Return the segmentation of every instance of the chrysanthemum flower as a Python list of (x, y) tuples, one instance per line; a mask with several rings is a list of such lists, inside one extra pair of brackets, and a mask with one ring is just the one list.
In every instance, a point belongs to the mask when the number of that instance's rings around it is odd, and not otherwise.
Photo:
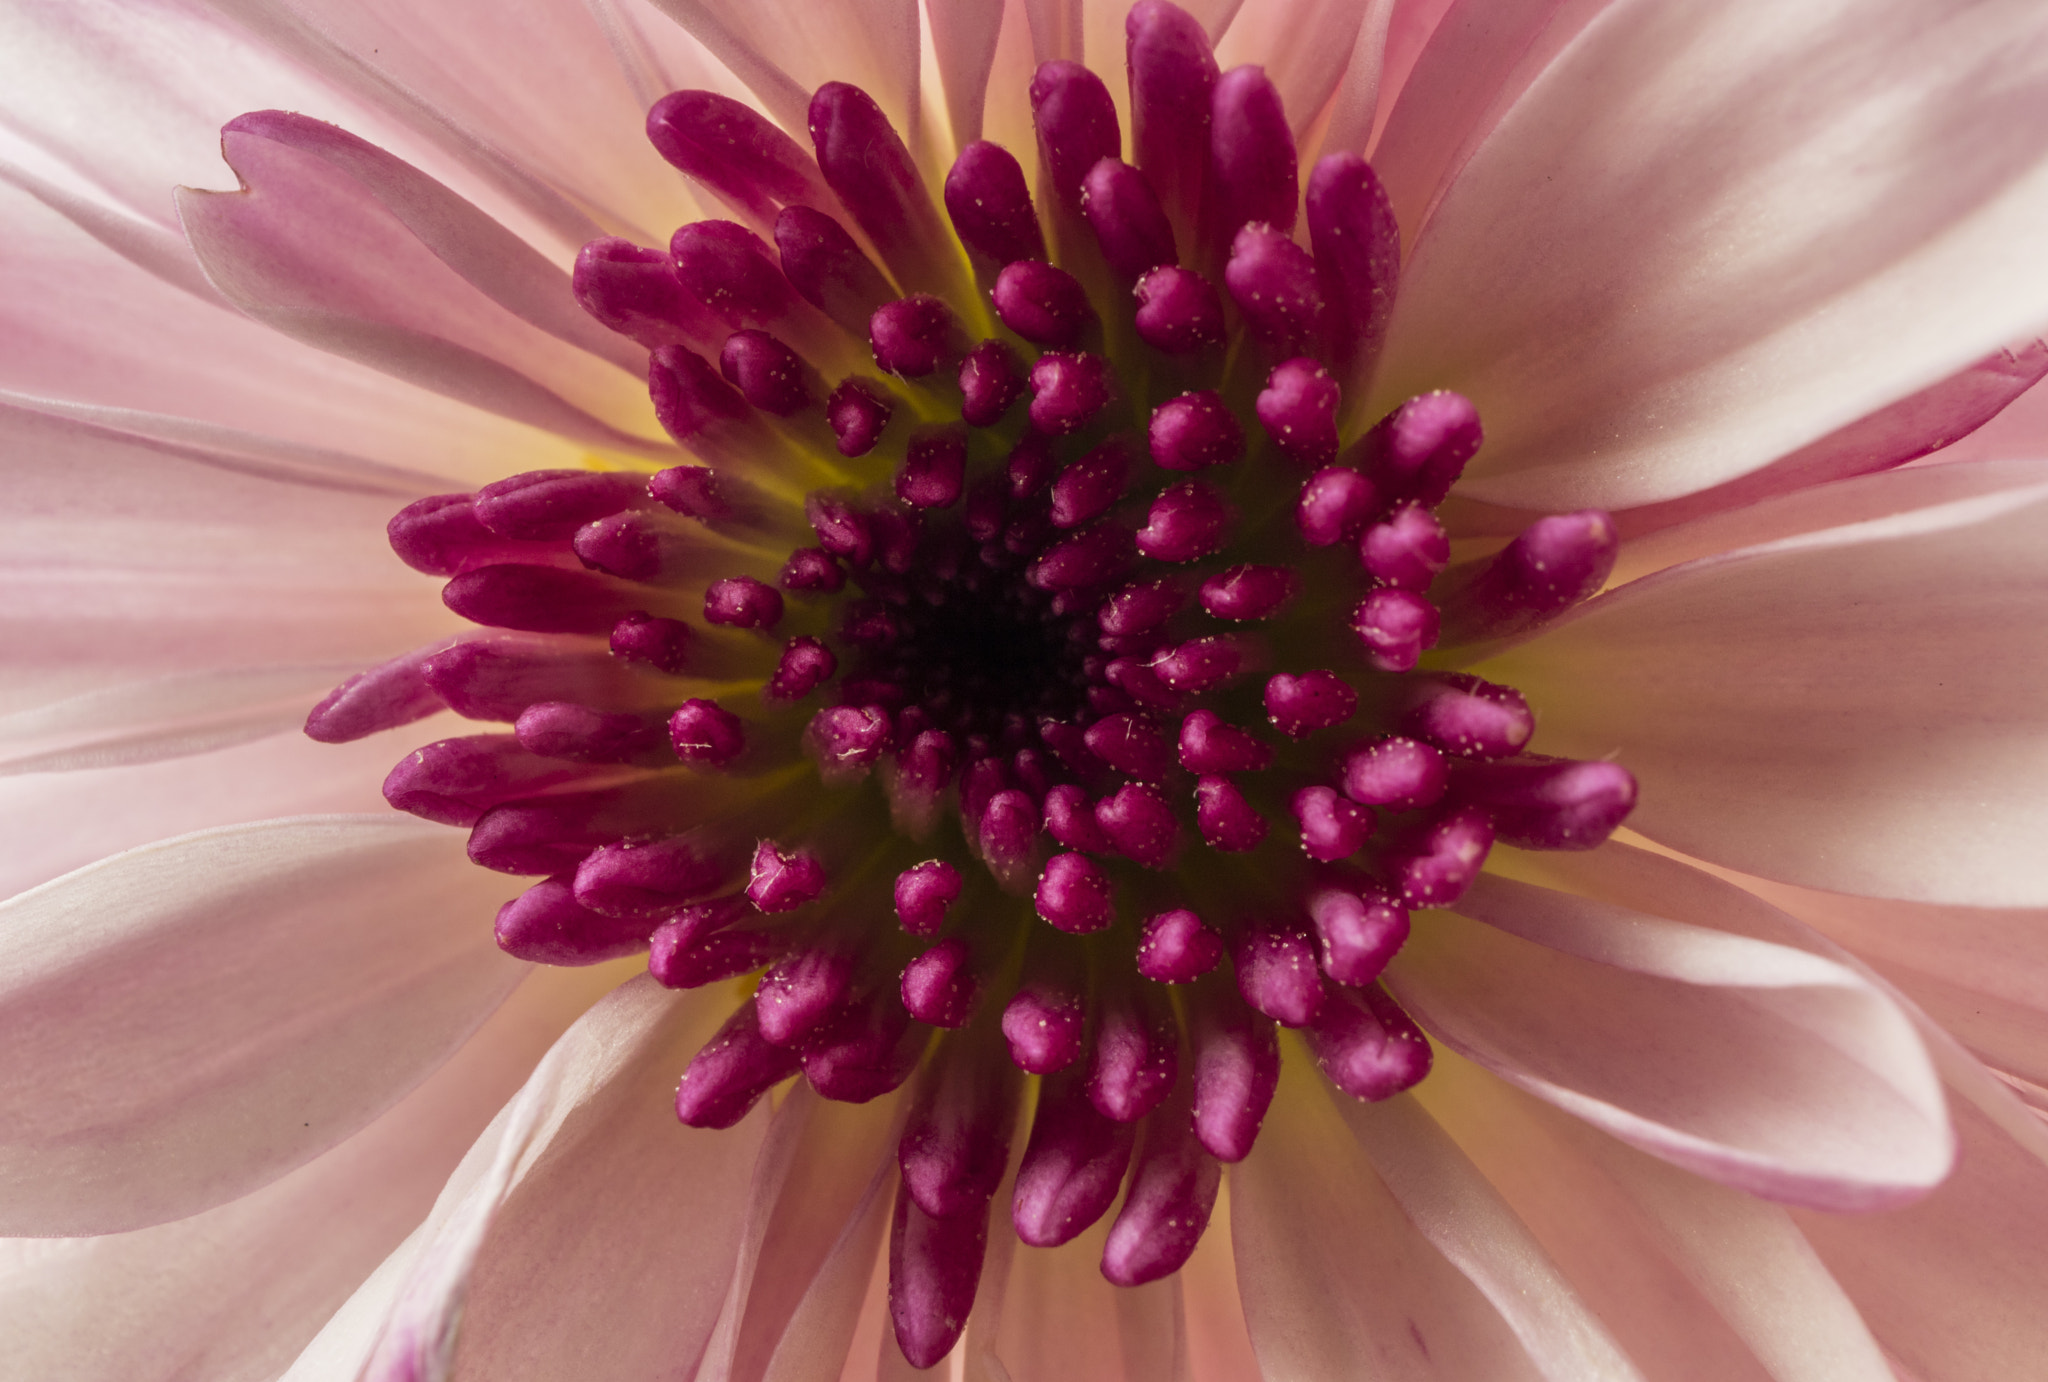
[(1432, 3), (1071, 6), (866, 0), (814, 11), (725, 3), (17, 6), (6, 18), (8, 606), (4, 1151), (4, 1337), (23, 1377), (893, 1379), (932, 1365), (980, 1378), (2008, 1379), (2039, 1365), (2048, 1232), (2043, 660), (2048, 430), (2025, 390), (2048, 369), (2048, 19), (2035, 4)]

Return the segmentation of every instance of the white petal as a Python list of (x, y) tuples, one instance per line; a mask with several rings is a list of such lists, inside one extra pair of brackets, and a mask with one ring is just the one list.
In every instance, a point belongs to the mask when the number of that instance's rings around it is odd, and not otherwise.
[(0, 1026), (17, 1058), (0, 1079), (0, 1107), (7, 1109), (0, 1172), (10, 1187), (3, 1224), (16, 1235), (116, 1232), (193, 1214), (258, 1188), (349, 1136), (437, 1068), (505, 997), (522, 971), (492, 944), (490, 911), (511, 889), (468, 863), (455, 833), (388, 816), (305, 818), (209, 831), (122, 854), (0, 904), (0, 923), (12, 938), (0, 984)]
[(1843, 891), (1977, 905), (2035, 906), (2048, 896), (2048, 801), (2038, 788), (2048, 764), (2048, 705), (2037, 692), (2048, 672), (2040, 596), (2048, 555), (2040, 536), (2048, 488), (2010, 489), (1794, 538), (1678, 567), (1610, 593), (1484, 673), (1520, 687), (1538, 713), (1537, 749), (1587, 759), (1616, 753), (1643, 787), (1630, 827), (1688, 854), (1763, 876)]
[(1404, 274), (1377, 392), (1381, 404), (1427, 388), (1454, 388), (1476, 401), (1490, 435), (1464, 486), (1476, 498), (1531, 508), (1624, 507), (1674, 498), (1744, 475), (1949, 375), (2048, 322), (2048, 282), (2037, 271), (2037, 228), (2048, 211), (2048, 14), (2029, 0), (2003, 0), (1958, 11), (1857, 0), (1787, 6), (1761, 0), (1688, 7), (1626, 0), (1604, 10), (1523, 94), (1447, 190)]

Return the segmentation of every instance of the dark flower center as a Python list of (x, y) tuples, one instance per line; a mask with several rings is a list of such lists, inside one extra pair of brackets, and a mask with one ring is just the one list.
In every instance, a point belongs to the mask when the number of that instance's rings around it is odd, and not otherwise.
[[(1208, 1222), (1222, 1163), (1248, 1154), (1277, 1084), (1280, 1025), (1299, 1028), (1328, 1079), (1358, 1098), (1386, 1098), (1427, 1073), (1429, 1044), (1377, 981), (1420, 908), (1454, 903), (1498, 839), (1533, 848), (1590, 848), (1626, 816), (1636, 789), (1622, 768), (1527, 755), (1532, 713), (1517, 693), (1454, 669), (1593, 594), (1613, 563), (1613, 524), (1592, 511), (1543, 519), (1496, 553), (1457, 564), (1434, 510), (1482, 441), (1472, 405), (1451, 393), (1419, 396), (1377, 421), (1353, 416), (1392, 305), (1399, 245), (1384, 193), (1356, 154), (1321, 159), (1302, 199), (1285, 112), (1259, 68), (1218, 73), (1199, 25), (1173, 6), (1146, 0), (1129, 20), (1134, 165), (1101, 80), (1074, 63), (1048, 63), (1033, 82), (1040, 197), (1006, 150), (970, 144), (946, 178), (943, 217), (874, 101), (840, 83), (815, 95), (808, 152), (748, 107), (706, 92), (675, 92), (648, 116), (656, 146), (739, 218), (683, 226), (665, 250), (600, 239), (578, 257), (575, 291), (591, 314), (650, 349), (649, 392), (662, 424), (697, 460), (662, 471), (539, 471), (407, 507), (390, 526), (400, 556), (448, 580), (447, 605), (490, 630), (365, 673), (316, 709), (308, 732), (339, 740), (445, 708), (513, 730), (427, 744), (393, 770), (385, 791), (397, 807), (471, 829), (470, 854), (483, 867), (545, 877), (499, 914), (499, 943), (539, 963), (584, 964), (644, 949), (655, 980), (678, 988), (755, 975), (752, 994), (682, 1075), (676, 1111), (687, 1124), (727, 1127), (799, 1070), (823, 1097), (866, 1101), (915, 1078), (891, 1251), (891, 1308), (906, 1357), (927, 1367), (952, 1348), (972, 1304), (992, 1197), (1010, 1176), (1012, 1221), (1027, 1244), (1069, 1242), (1118, 1203), (1102, 1270), (1118, 1284), (1149, 1282), (1182, 1266)], [(1025, 1144), (1010, 1171), (1025, 1078), (1041, 1079)]]

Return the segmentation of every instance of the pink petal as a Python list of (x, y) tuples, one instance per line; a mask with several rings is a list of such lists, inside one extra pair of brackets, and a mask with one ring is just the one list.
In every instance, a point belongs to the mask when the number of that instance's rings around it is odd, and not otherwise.
[[(476, 231), (483, 218), (471, 208), (449, 225), (457, 201), (412, 169), (393, 172), (388, 161), (335, 131), (324, 144), (346, 150), (347, 162), (313, 149), (303, 121), (265, 114), (232, 121), (222, 133), (222, 152), (244, 184), (238, 193), (179, 190), (178, 203), (183, 226), (210, 280), (234, 305), (285, 334), (490, 411), (585, 442), (649, 455), (669, 449), (619, 429), (645, 422), (644, 383), (527, 324), (493, 297), (512, 300), (533, 315), (534, 273), (484, 271), (512, 237)], [(435, 241), (419, 239), (407, 217), (432, 225)], [(460, 276), (465, 266), (489, 286), (489, 293)]]
[(1367, 41), (1364, 54), (1357, 53), (1363, 28), (1370, 22), (1382, 36), (1392, 0), (1363, 5), (1356, 0), (1244, 0), (1217, 46), (1217, 62), (1224, 71), (1246, 62), (1261, 65), (1281, 96), (1297, 142), (1304, 137), (1353, 63), (1363, 58), (1377, 77), (1378, 44)]
[(843, 1361), (891, 1203), (896, 1139), (901, 1130), (901, 1099), (892, 1096), (861, 1105), (827, 1102), (800, 1082), (777, 1109), (756, 1167), (731, 1286), (697, 1374), (698, 1382), (740, 1382), (778, 1374), (802, 1359)]
[[(641, 133), (645, 108), (669, 88), (733, 85), (716, 62), (644, 5), (541, 5), (522, 9), (515, 24), (487, 0), (452, 0), (425, 11), (388, 0), (226, 0), (220, 5), (255, 41), (289, 56), (397, 129), (397, 138), (363, 131), (413, 162), (432, 157), (436, 176), (461, 174), (466, 195), (484, 195), (493, 214), (510, 212), (564, 252), (608, 231), (656, 241), (677, 223), (703, 215), (685, 183), (664, 165)], [(355, 123), (322, 107), (272, 101), (277, 106)]]
[(1962, 369), (2048, 320), (2048, 283), (2037, 272), (2037, 229), (2048, 208), (2048, 87), (2039, 82), (2048, 14), (2029, 6), (1979, 11), (1930, 28), (1916, 11), (1867, 0), (1828, 10), (1757, 1), (1677, 7), (1626, 0), (1608, 7), (1542, 72), (1458, 174), (1407, 264), (1376, 392), (1382, 405), (1427, 388), (1452, 388), (1473, 399), (1487, 421), (1488, 445), (1466, 476), (1465, 491), (1487, 501), (1540, 509), (1623, 508), (1680, 497), (1749, 473)]
[[(1009, 1257), (1006, 1272), (987, 1272), (967, 1341), (967, 1353), (995, 1376), (1007, 1376), (1014, 1382), (1055, 1382), (1084, 1377), (1091, 1382), (1143, 1382), (1176, 1377), (1176, 1360), (1187, 1356), (1180, 1282), (1176, 1275), (1136, 1288), (1115, 1287), (1103, 1278), (1100, 1264), (1113, 1213), (1073, 1240), (1055, 1249), (1017, 1248)], [(996, 1197), (996, 1219), (1006, 1219), (1008, 1185)], [(1011, 1236), (1007, 1222), (990, 1232)]]
[(262, 1186), (363, 1127), (445, 1060), (507, 994), (522, 971), (494, 948), (486, 920), (509, 889), (466, 863), (459, 838), (412, 821), (387, 816), (306, 818), (209, 831), (121, 854), (0, 904), (0, 923), (13, 938), (0, 984), (0, 1024), (13, 1051), (0, 1100), (9, 1111), (3, 1162), (13, 1186), (4, 1223), (10, 1233), (67, 1234), (123, 1231), (196, 1213)]
[(1544, 1376), (1488, 1300), (1416, 1230), (1346, 1129), (1329, 1095), (1303, 1061), (1284, 1062), (1280, 1089), (1254, 1150), (1228, 1177), (1230, 1221), (1245, 1319), (1266, 1377), (1335, 1382), (1358, 1377), (1363, 1359), (1381, 1376), (1481, 1378), (1503, 1382)]
[(932, 44), (954, 145), (960, 148), (982, 137), (984, 101), (1006, 9), (1001, 0), (932, 0), (926, 11), (932, 34)]
[(1630, 827), (1691, 855), (1767, 877), (1843, 891), (1977, 905), (2037, 905), (2048, 896), (2048, 799), (2040, 792), (2048, 710), (2037, 690), (2048, 676), (2038, 597), (2048, 560), (2040, 535), (2048, 485), (1998, 491), (1695, 562), (1610, 593), (1484, 674), (1514, 683), (1540, 711), (1537, 750), (1589, 758), (1618, 753), (1643, 788)]
[(272, 1377), (284, 1368), (357, 1285), (416, 1225), (468, 1145), (524, 1078), (550, 1041), (600, 989), (592, 971), (536, 969), (495, 1014), (427, 1080), (354, 1137), (259, 1190), (204, 1213), (152, 1228), (86, 1239), (0, 1242), (0, 1329), (9, 1340), (10, 1366), (26, 1373), (81, 1382), (130, 1382), (141, 1377)]
[(321, 745), (294, 733), (192, 756), (140, 765), (73, 769), (65, 773), (0, 776), (0, 836), (9, 842), (0, 859), (0, 897), (8, 897), (109, 856), (185, 832), (289, 816), (344, 812), (381, 813), (389, 811), (378, 787), (393, 762), (416, 744), (464, 732), (463, 722), (451, 716), (345, 745)]
[[(1386, 69), (1393, 21), (1404, 9), (1411, 13), (1428, 5), (1401, 5), (1398, 0), (1374, 0), (1363, 8), (1349, 54), (1340, 69), (1335, 87), (1328, 95), (1328, 119), (1324, 124), (1320, 144), (1312, 149), (1303, 144), (1303, 166), (1309, 169), (1320, 155), (1345, 151), (1363, 152), (1369, 147), (1374, 126), (1383, 104), (1407, 73), (1393, 74)], [(1296, 130), (1298, 142), (1309, 131)]]
[(2036, 341), (2020, 351), (2001, 350), (1931, 386), (1847, 425), (1762, 469), (1681, 499), (1625, 511), (1616, 517), (1624, 537), (1632, 537), (1711, 514), (1744, 508), (1769, 498), (1848, 477), (1889, 469), (1950, 446), (1989, 422), (2048, 374), (2048, 342)]
[(1915, 1200), (1948, 1173), (1954, 1155), (1938, 1081), (1908, 1017), (1869, 983), (1837, 962), (1785, 945), (1669, 919), (1666, 912), (1579, 896), (1488, 875), (1458, 904), (1460, 918), (1437, 917), (1413, 936), (1389, 974), (1390, 988), (1434, 1036), (1509, 1081), (1633, 1145), (1704, 1176), (1767, 1198), (1837, 1210), (1886, 1207)]
[(1974, 1109), (1959, 1108), (1956, 1119), (1964, 1147), (1957, 1172), (1921, 1204), (1891, 1215), (1842, 1217), (1800, 1213), (1795, 1216), (1821, 1258), (1869, 1323), (1875, 1336), (1910, 1375), (1927, 1378), (2014, 1378), (2027, 1376), (2048, 1353), (2048, 1319), (2037, 1307), (2048, 1287), (2048, 1169), (1990, 1127)]
[(1796, 888), (1763, 880), (1746, 880), (1744, 886), (1846, 948), (1907, 995), (1938, 1024), (1989, 1066), (2048, 1088), (2048, 952), (2039, 941), (2048, 931), (2048, 911), (1961, 907), (1860, 897)]
[[(1561, 0), (1456, 0), (1401, 6), (1391, 28), (1390, 89), (1380, 96), (1376, 138), (1368, 152), (1393, 204), (1405, 251), (1411, 248), (1447, 184), (1529, 84), (1606, 2), (1572, 6)], [(1409, 48), (1420, 30), (1420, 48)]]
[(1787, 1211), (1646, 1158), (1577, 1119), (1513, 1088), (1455, 1055), (1444, 1054), (1422, 1092), (1424, 1101), (1565, 1271), (1647, 1376), (1738, 1382), (1844, 1382), (1886, 1376), (1863, 1323), (1796, 1232)]
[(1601, 1322), (1498, 1192), (1419, 1103), (1405, 1095), (1374, 1105), (1339, 1096), (1331, 1100), (1361, 1149), (1415, 1227), (1471, 1281), (1502, 1316), (1542, 1375), (1557, 1382), (1594, 1382), (1598, 1379), (1637, 1379), (1640, 1375)]
[(718, 1317), (741, 1240), (750, 1184), (769, 1119), (764, 1105), (732, 1130), (689, 1130), (675, 1123), (671, 1099), (678, 1073), (726, 1014), (730, 997), (710, 990), (672, 995), (643, 976), (608, 995), (564, 1036), (494, 1127), (473, 1149), (423, 1230), (423, 1242), (365, 1372), (366, 1382), (447, 1377), (451, 1366), (480, 1377), (648, 1376), (700, 1354)]
[(826, 7), (795, 0), (653, 0), (654, 5), (683, 27), (747, 85), (762, 108), (802, 141), (811, 92), (828, 81), (845, 81), (860, 87), (877, 101), (914, 152), (918, 149), (920, 24), (915, 0), (852, 0)]
[[(117, 431), (188, 442), (274, 465), (290, 454), (301, 471), (323, 456), (326, 468), (362, 461), (382, 462), (392, 472), (444, 471), (476, 483), (503, 474), (509, 454), (532, 467), (578, 463), (582, 452), (544, 433), (498, 418), (282, 336), (227, 306), (204, 280), (189, 247), (173, 228), (137, 232), (174, 237), (186, 272), (202, 286), (203, 299), (118, 256), (124, 245), (101, 243), (55, 213), (6, 196), (11, 250), (0, 262), (0, 362), (15, 405), (64, 414), (63, 398), (94, 406), (71, 414)], [(330, 449), (345, 435), (351, 456)]]

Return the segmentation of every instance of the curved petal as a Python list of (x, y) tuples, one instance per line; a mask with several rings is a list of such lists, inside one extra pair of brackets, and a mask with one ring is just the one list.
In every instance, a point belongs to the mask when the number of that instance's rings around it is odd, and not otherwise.
[(2000, 491), (1794, 538), (1676, 567), (1603, 596), (1526, 646), (1486, 665), (1539, 707), (1538, 750), (1592, 758), (1618, 753), (1643, 788), (1631, 828), (1693, 856), (1766, 877), (1840, 891), (1986, 906), (2036, 906), (2048, 897), (2048, 802), (2039, 785), (2048, 766), (2048, 705), (2037, 692), (2048, 672), (2040, 593), (2048, 572), (2048, 549), (2040, 540), (2048, 485)]
[[(1216, 60), (1224, 71), (1247, 62), (1261, 65), (1280, 95), (1298, 144), (1322, 111), (1352, 63), (1362, 27), (1369, 21), (1377, 25), (1382, 35), (1391, 3), (1361, 4), (1356, 0), (1245, 0), (1217, 45)], [(1364, 54), (1376, 72), (1378, 48), (1372, 44)]]
[(1991, 421), (2048, 374), (2048, 342), (2036, 340), (2019, 351), (2002, 350), (1913, 395), (1858, 420), (1757, 471), (1677, 500), (1625, 510), (1615, 516), (1624, 539), (1842, 479), (1885, 470), (1946, 449)]
[(1313, 143), (1297, 132), (1301, 147), (1305, 185), (1307, 172), (1321, 155), (1339, 152), (1363, 152), (1369, 147), (1374, 127), (1389, 80), (1398, 81), (1386, 69), (1392, 26), (1403, 7), (1397, 0), (1373, 0), (1364, 7), (1349, 54), (1340, 67), (1334, 89), (1329, 94), (1327, 120), (1322, 124), (1318, 140), (1314, 128), (1306, 131)]
[(1332, 1102), (1364, 1153), (1415, 1227), (1485, 1295), (1516, 1335), (1540, 1373), (1551, 1382), (1641, 1381), (1641, 1374), (1509, 1206), (1431, 1116), (1408, 1095), (1372, 1105), (1333, 1094)]
[(487, 919), (508, 886), (468, 864), (458, 836), (399, 817), (302, 818), (215, 830), (130, 851), (1, 903), (0, 926), (10, 937), (0, 987), (0, 1028), (15, 1058), (0, 1077), (6, 1231), (20, 1235), (121, 1232), (193, 1214), (260, 1187), (354, 1133), (443, 1063), (516, 984), (522, 968), (495, 949)]
[(799, 0), (653, 0), (654, 4), (685, 29), (746, 83), (764, 110), (801, 139), (808, 126), (809, 94), (828, 81), (846, 81), (864, 89), (875, 99), (914, 151), (920, 147), (920, 18), (915, 0), (852, 0), (824, 7)]
[[(966, 1348), (987, 1370), (987, 1375), (1017, 1382), (1056, 1382), (1085, 1377), (1091, 1382), (1186, 1382), (1188, 1365), (1181, 1283), (1177, 1275), (1136, 1288), (1116, 1287), (1103, 1278), (1100, 1265), (1113, 1214), (1108, 1215), (1069, 1243), (1047, 1249), (1016, 1246), (1003, 1273), (987, 1272), (982, 1297), (1000, 1290), (1000, 1299), (979, 1299)], [(994, 1214), (1007, 1214), (1008, 1184), (996, 1200)]]
[(1798, 1234), (1788, 1211), (1689, 1175), (1635, 1151), (1452, 1054), (1445, 1054), (1418, 1095), (1601, 1313), (1647, 1376), (1695, 1382), (1869, 1382), (1890, 1376), (1859, 1316)]
[(932, 37), (932, 48), (953, 143), (944, 155), (948, 163), (958, 149), (982, 137), (985, 100), (1005, 14), (1004, 0), (931, 0), (925, 11)]
[[(232, 121), (221, 133), (222, 152), (243, 183), (240, 192), (178, 191), (180, 219), (209, 279), (235, 306), (286, 334), (469, 403), (592, 445), (640, 453), (665, 453), (671, 448), (620, 428), (643, 425), (651, 412), (642, 385), (631, 376), (529, 325), (462, 277), (455, 266), (487, 261), (489, 246), (431, 247), (354, 170), (304, 146), (305, 141), (281, 142), (268, 117), (251, 125)], [(439, 208), (413, 201), (411, 213), (437, 225), (435, 234), (460, 245), (465, 226), (444, 224), (452, 196), (442, 195)], [(487, 277), (500, 295), (531, 294), (530, 285)], [(353, 161), (388, 173), (372, 154)]]
[(448, 1174), (503, 1101), (516, 1091), (546, 1047), (617, 974), (617, 964), (606, 972), (535, 968), (496, 1013), (425, 1082), (355, 1136), (260, 1190), (194, 1216), (152, 1228), (94, 1238), (9, 1240), (0, 1245), (0, 1329), (9, 1341), (8, 1367), (23, 1376), (65, 1377), (72, 1382), (128, 1382), (171, 1377), (268, 1378), (282, 1371), (339, 1305), (424, 1216)]
[(1536, 79), (1458, 174), (1414, 249), (1390, 326), (1379, 403), (1437, 387), (1468, 394), (1487, 420), (1488, 444), (1465, 477), (1465, 492), (1487, 501), (1539, 509), (1622, 508), (1676, 498), (1753, 471), (1935, 382), (2048, 323), (2048, 284), (2036, 271), (2036, 229), (2048, 211), (2048, 15), (2028, 0), (1941, 11), (1863, 0), (1785, 6), (1761, 0), (1688, 7), (1624, 0), (1602, 11)]
[(9, 253), (0, 259), (0, 377), (18, 405), (63, 413), (53, 400), (74, 400), (75, 416), (111, 428), (233, 452), (251, 460), (293, 454), (292, 468), (339, 462), (333, 440), (346, 436), (351, 459), (383, 465), (390, 472), (423, 470), (492, 479), (508, 470), (576, 464), (580, 453), (552, 435), (500, 418), (288, 338), (230, 308), (204, 280), (181, 234), (167, 229), (207, 295), (199, 299), (150, 270), (127, 261), (58, 212), (0, 187), (0, 213), (9, 228)]
[(1882, 1343), (1911, 1375), (1948, 1382), (1993, 1382), (2027, 1375), (2048, 1352), (2048, 1319), (2037, 1306), (2048, 1288), (2048, 1169), (1989, 1126), (1975, 1109), (1959, 1108), (1956, 1119), (1964, 1150), (1956, 1173), (1923, 1203), (1895, 1214), (1843, 1217), (1794, 1212), (1802, 1230)]
[(1543, 1377), (1509, 1327), (1480, 1292), (1416, 1230), (1347, 1131), (1328, 1093), (1304, 1059), (1284, 1060), (1279, 1091), (1251, 1156), (1230, 1169), (1230, 1223), (1247, 1325), (1264, 1375), (1296, 1382), (1349, 1382), (1366, 1369), (1389, 1382), (1430, 1377), (1502, 1382)]
[(755, 1382), (806, 1370), (836, 1377), (843, 1362), (890, 1203), (903, 1101), (894, 1095), (858, 1105), (826, 1101), (800, 1081), (778, 1107), (756, 1166), (731, 1288), (696, 1374), (697, 1382)]
[[(115, 431), (105, 425), (0, 403), (0, 467), (11, 495), (0, 525), (0, 569), (6, 569), (10, 595), (0, 619), (10, 656), (0, 680), (0, 711), (12, 712), (125, 685), (129, 711), (144, 709), (150, 690), (135, 685), (171, 677), (359, 665), (447, 631), (457, 623), (434, 599), (432, 585), (390, 558), (380, 530), (402, 498), (387, 479), (284, 472), (239, 454)], [(109, 705), (96, 723), (120, 727)], [(73, 721), (92, 715), (90, 705), (74, 707)]]
[(2037, 1085), (2048, 1086), (2048, 944), (2048, 910), (1970, 908), (1829, 893), (1748, 879), (1744, 885), (1850, 951), (1903, 992), (1930, 1017), (1988, 1065)]
[(522, 6), (514, 18), (488, 0), (448, 0), (427, 11), (391, 0), (211, 0), (215, 7), (263, 44), (292, 58), (403, 131), (402, 141), (364, 133), (413, 160), (421, 152), (462, 171), (491, 202), (491, 213), (508, 212), (561, 257), (598, 234), (615, 233), (650, 242), (703, 213), (684, 180), (665, 165), (645, 139), (642, 120), (653, 97), (674, 86), (731, 88), (733, 79), (687, 38), (636, 45), (631, 31), (662, 23), (641, 5), (546, 4)]
[(1393, 992), (1436, 1037), (1500, 1076), (1631, 1144), (1699, 1174), (1766, 1198), (1839, 1210), (1881, 1208), (1917, 1199), (1949, 1171), (1954, 1152), (1937, 1077), (1908, 1017), (1866, 980), (1832, 960), (1772, 942), (1675, 921), (1642, 905), (1628, 906), (1486, 875), (1458, 905), (1459, 915), (1435, 914), (1403, 950), (1388, 975)]
[(594, 1382), (652, 1376), (700, 1354), (720, 1313), (741, 1240), (748, 1194), (770, 1116), (763, 1105), (730, 1131), (686, 1129), (673, 1118), (673, 1088), (680, 1072), (730, 1008), (724, 992), (669, 993), (642, 975), (605, 998), (567, 1033), (450, 1182), (364, 1376), (370, 1379), (521, 1376), (590, 1378)]

